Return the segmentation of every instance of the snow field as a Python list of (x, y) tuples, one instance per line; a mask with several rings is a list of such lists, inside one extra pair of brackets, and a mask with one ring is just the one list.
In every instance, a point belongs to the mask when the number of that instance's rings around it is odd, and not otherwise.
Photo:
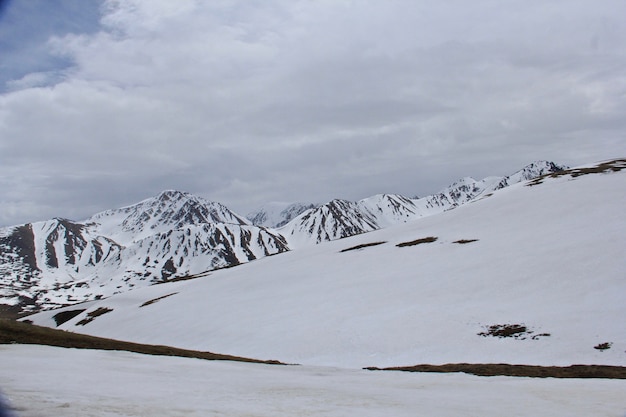
[(463, 415), (494, 416), (546, 416), (550, 417), (623, 416), (626, 409), (626, 400), (623, 395), (626, 381), (539, 378), (479, 377), (462, 374), (437, 374), (369, 371), (307, 366), (276, 366), (142, 355), (134, 353), (68, 349), (28, 345), (0, 345), (0, 376), (5, 394), (20, 417), (37, 417), (182, 416), (248, 416), (267, 417), (320, 415), (329, 416), (399, 416), (434, 415), (442, 417)]

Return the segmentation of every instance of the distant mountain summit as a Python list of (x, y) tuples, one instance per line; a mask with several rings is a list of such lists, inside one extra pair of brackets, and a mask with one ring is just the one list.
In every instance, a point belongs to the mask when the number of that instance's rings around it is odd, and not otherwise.
[(563, 171), (564, 171), (570, 168), (564, 165), (559, 165), (553, 162), (547, 161), (536, 161), (526, 166), (520, 170), (504, 178), (496, 185), (495, 189), (500, 189), (513, 184), (534, 179), (541, 176)]
[(316, 208), (318, 205), (310, 203), (290, 203), (272, 202), (274, 203), (269, 203), (258, 209), (248, 214), (246, 217), (252, 224), (259, 226), (274, 228), (278, 228), (283, 226), (305, 211)]
[(334, 240), (374, 230), (379, 228), (375, 219), (357, 203), (336, 199), (313, 209), (308, 210), (278, 230), (287, 240), (292, 248), (313, 243), (317, 244), (322, 242)]
[(138, 240), (157, 233), (192, 225), (219, 223), (241, 225), (251, 225), (248, 220), (236, 214), (220, 203), (209, 201), (186, 192), (171, 190), (166, 190), (157, 195), (130, 206), (106, 211), (97, 214), (82, 222), (87, 226), (118, 241), (126, 243), (129, 239)]
[(355, 235), (386, 227), (394, 224), (403, 223), (446, 211), (488, 195), (497, 190), (510, 185), (567, 169), (568, 167), (545, 161), (539, 161), (528, 165), (513, 174), (503, 177), (489, 177), (479, 180), (468, 177), (462, 178), (435, 194), (421, 198), (410, 198), (395, 194), (381, 194), (354, 202), (343, 200), (335, 200), (304, 212), (277, 230), (285, 237), (291, 249)]
[(102, 298), (138, 287), (205, 274), (211, 270), (231, 266), (294, 249), (364, 233), (446, 211), (475, 200), (510, 185), (560, 171), (567, 168), (547, 161), (538, 161), (507, 177), (490, 177), (477, 181), (470, 177), (462, 178), (438, 193), (421, 198), (409, 198), (394, 194), (381, 194), (355, 202), (339, 199), (320, 205), (308, 203), (273, 203), (248, 215), (248, 219), (236, 214), (220, 203), (209, 201), (185, 192), (169, 190), (130, 206), (101, 212), (81, 222), (59, 218), (0, 229), (0, 306), (15, 312), (33, 311)]

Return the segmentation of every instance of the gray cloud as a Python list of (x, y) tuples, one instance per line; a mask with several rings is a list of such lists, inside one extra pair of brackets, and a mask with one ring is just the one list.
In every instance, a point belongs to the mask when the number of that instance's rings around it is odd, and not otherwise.
[(619, 18), (626, 14), (626, 5), (620, 1), (481, 1), (419, 2), (400, 0), (381, 2), (296, 1), (226, 2), (112, 0), (103, 2), (98, 30), (76, 27), (51, 30), (36, 46), (57, 59), (55, 68), (28, 65), (28, 74), (13, 68), (0, 102), (0, 226), (58, 216), (78, 219), (107, 208), (133, 203), (169, 187), (189, 191), (226, 204), (242, 214), (267, 201), (325, 201), (337, 197), (355, 199), (386, 191), (414, 195), (434, 192), (461, 176), (505, 175), (536, 159), (550, 159), (573, 165), (623, 155), (626, 106), (626, 29)]

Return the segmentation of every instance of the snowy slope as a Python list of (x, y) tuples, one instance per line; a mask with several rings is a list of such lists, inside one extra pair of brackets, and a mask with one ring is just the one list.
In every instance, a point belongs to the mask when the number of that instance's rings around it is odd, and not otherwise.
[(0, 376), (6, 395), (21, 417), (32, 417), (191, 416), (272, 417), (315, 416), (403, 417), (426, 416), (453, 417), (470, 415), (483, 417), (520, 416), (561, 416), (565, 417), (622, 416), (626, 406), (624, 394), (626, 382), (622, 380), (491, 377), (487, 378), (461, 374), (425, 374), (370, 371), (298, 366), (274, 366), (229, 362), (217, 362), (171, 357), (160, 357), (127, 353), (54, 348), (44, 346), (0, 345), (0, 357), (7, 359), (0, 368)]
[[(213, 273), (209, 277), (140, 289), (81, 306), (85, 311), (59, 327), (67, 330), (146, 343), (161, 344), (297, 363), (353, 367), (406, 365), (418, 363), (493, 362), (565, 365), (583, 363), (626, 365), (626, 315), (624, 271), (626, 267), (626, 224), (623, 217), (626, 204), (626, 160), (551, 176), (526, 184), (521, 183), (494, 192), (490, 196), (439, 214), (349, 238), (317, 245)], [(526, 330), (503, 338), (482, 335), (498, 324)], [(37, 324), (55, 326), (51, 311), (29, 317)], [(101, 309), (111, 309), (86, 325), (76, 325), (89, 314)], [(610, 349), (595, 349), (606, 342)]]

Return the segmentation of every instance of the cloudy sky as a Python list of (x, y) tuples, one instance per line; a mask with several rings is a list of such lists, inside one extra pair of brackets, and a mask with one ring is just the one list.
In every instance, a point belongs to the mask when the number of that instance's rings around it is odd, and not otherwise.
[(59, 216), (79, 220), (101, 210), (132, 204), (166, 189), (185, 190), (222, 203), (243, 215), (269, 201), (325, 202), (337, 197), (354, 200), (385, 192), (410, 196), (432, 194), (462, 176), (506, 175), (537, 159), (548, 159), (571, 166), (626, 155), (626, 3), (622, 0), (449, 0), (441, 1), (411, 0), (0, 0), (0, 227)]

